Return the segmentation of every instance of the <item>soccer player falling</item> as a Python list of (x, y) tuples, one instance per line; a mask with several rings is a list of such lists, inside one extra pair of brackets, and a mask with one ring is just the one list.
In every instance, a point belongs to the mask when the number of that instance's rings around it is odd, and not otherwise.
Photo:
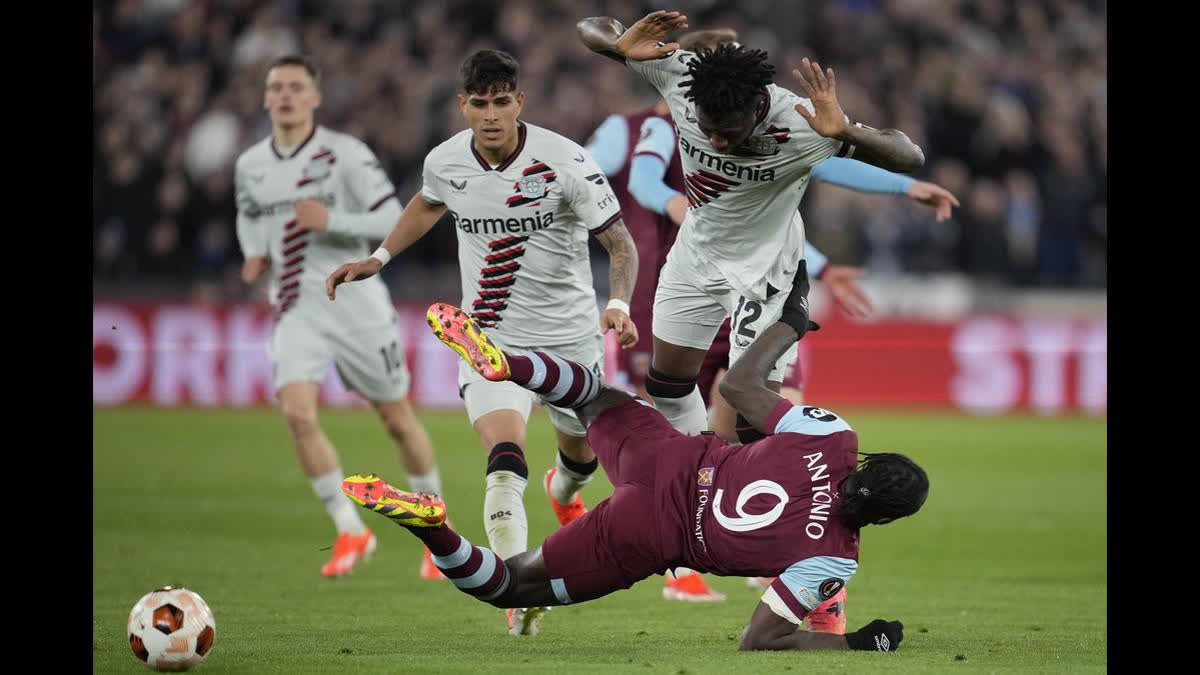
[[(637, 250), (623, 223), (619, 205), (599, 167), (583, 147), (553, 132), (518, 120), (526, 97), (518, 87), (519, 65), (509, 53), (484, 49), (467, 58), (462, 67), (460, 109), (469, 127), (432, 149), (424, 160), (422, 191), (414, 196), (379, 249), (367, 259), (339, 267), (327, 280), (327, 294), (341, 303), (339, 285), (372, 277), (382, 266), (426, 233), (443, 215), (449, 214), (456, 229), (464, 307), (506, 350), (551, 350), (583, 364), (599, 378), (604, 357), (602, 331), (615, 330), (623, 348), (637, 342), (637, 330), (627, 313), (637, 271)], [(512, 382), (488, 380), (463, 363), (457, 379), (467, 412), (488, 457), (483, 515), (490, 546), (505, 558), (528, 550), (528, 526), (523, 497), (529, 474), (525, 456), (526, 426), (534, 396)], [(586, 510), (578, 491), (589, 482), (598, 465), (584, 427), (569, 406), (546, 406), (558, 439), (557, 461), (542, 480), (560, 524), (569, 522)], [(611, 299), (602, 315), (598, 312), (588, 252), (588, 237), (593, 235), (608, 252)], [(509, 634), (536, 634), (544, 610), (524, 607), (505, 612)]]
[(622, 391), (604, 385), (587, 367), (549, 352), (514, 353), (497, 348), (464, 312), (445, 303), (431, 306), (426, 317), (437, 336), (483, 378), (519, 385), (557, 406), (573, 408), (588, 428), (588, 439), (615, 488), (614, 494), (531, 550), (505, 559), (488, 549), (474, 546), (446, 524), (446, 505), (436, 496), (398, 491), (375, 474), (347, 476), (342, 489), (354, 502), (389, 518), (421, 539), (434, 553), (434, 562), (460, 591), (498, 607), (562, 606), (596, 599), (679, 565), (724, 576), (777, 576), (760, 600), (741, 639), (741, 649), (843, 649), (896, 651), (903, 637), (901, 622), (877, 619), (847, 634), (796, 630), (807, 614), (838, 595), (858, 569), (859, 529), (872, 524), (881, 525), (918, 512), (928, 495), (928, 478), (918, 465), (901, 454), (859, 454), (856, 434), (842, 418), (822, 408), (793, 405), (766, 387), (766, 377), (776, 360), (809, 329), (807, 306), (802, 293), (790, 293), (783, 304), (779, 320), (767, 328), (734, 365), (721, 385), (722, 395), (766, 437), (745, 445), (731, 445), (713, 435), (688, 436), (677, 431), (659, 411)]
[[(323, 297), (325, 275), (354, 251), (368, 251), (367, 239), (384, 237), (400, 213), (392, 183), (369, 148), (357, 139), (315, 124), (315, 110), (321, 103), (319, 70), (306, 58), (294, 55), (277, 58), (267, 70), (264, 105), (272, 121), (272, 134), (240, 154), (235, 165), (238, 240), (244, 257), (243, 280), (250, 284), (272, 268), (270, 296), (276, 315), (269, 345), (274, 387), (301, 466), (339, 532), (330, 559), (319, 570), (324, 577), (336, 577), (348, 573), (377, 546), (375, 537), (339, 493), (343, 473), (336, 450), (318, 423), (318, 394), (331, 360), (346, 386), (369, 400), (395, 443), (412, 489), (434, 493), (442, 491), (431, 440), (407, 401), (410, 379), (395, 322), (395, 311), (386, 286), (377, 280), (351, 290), (334, 306)], [(428, 579), (442, 578), (425, 551), (419, 574)]]
[[(598, 127), (588, 145), (601, 167), (609, 173), (627, 225), (639, 249), (639, 279), (631, 305), (631, 316), (642, 327), (652, 324), (651, 306), (677, 230), (691, 210), (711, 209), (710, 202), (728, 196), (716, 191), (719, 176), (708, 178), (702, 172), (685, 178), (681, 160), (689, 155), (677, 151), (679, 144), (675, 129), (696, 121), (671, 109), (665, 97), (648, 109), (625, 115), (611, 115)], [(958, 200), (942, 187), (844, 157), (828, 157), (812, 167), (811, 178), (864, 192), (900, 194), (935, 207), (938, 220), (947, 219)], [(751, 431), (747, 422), (736, 423), (736, 413), (724, 402), (715, 385), (728, 367), (730, 358), (730, 321), (725, 320), (708, 347), (695, 380), (713, 432), (729, 441), (740, 438), (734, 427), (741, 426), (743, 437)], [(870, 312), (870, 300), (856, 282), (864, 270), (830, 263), (814, 246), (805, 242), (804, 255), (809, 276), (825, 283), (840, 306), (852, 317), (863, 318)], [(728, 29), (693, 31), (678, 37), (681, 55), (714, 49), (726, 44), (738, 48), (736, 31)], [(622, 367), (643, 398), (650, 399), (646, 383), (651, 360), (651, 341), (646, 341), (622, 353)], [(694, 600), (724, 598), (708, 589), (700, 578), (682, 577), (676, 580), (667, 575), (664, 597)], [(758, 124), (765, 132), (761, 145), (781, 147), (793, 142), (792, 132), (772, 117)], [(800, 365), (793, 362), (781, 372), (782, 394), (797, 404), (802, 400)], [(751, 326), (756, 303), (739, 303), (744, 313), (736, 339), (745, 341), (757, 332)], [(813, 620), (828, 618), (844, 626), (844, 613), (836, 616), (810, 615)], [(803, 233), (803, 223), (798, 213), (793, 213), (794, 227)], [(668, 293), (657, 298), (667, 306), (676, 299)], [(732, 152), (730, 161), (744, 161), (742, 154)], [(753, 579), (754, 587), (771, 580)], [(708, 155), (711, 164), (716, 164), (715, 155)], [(648, 385), (657, 392), (659, 384)], [(844, 606), (844, 592), (838, 596)]]

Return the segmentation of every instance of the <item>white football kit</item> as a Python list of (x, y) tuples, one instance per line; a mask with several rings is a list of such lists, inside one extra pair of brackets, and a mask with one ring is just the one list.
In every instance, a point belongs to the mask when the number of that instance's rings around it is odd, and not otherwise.
[[(463, 307), (499, 346), (508, 351), (551, 351), (602, 373), (603, 343), (588, 251), (588, 234), (599, 234), (621, 219), (620, 207), (602, 171), (585, 148), (554, 132), (518, 121), (518, 144), (513, 154), (494, 168), (476, 152), (469, 128), (432, 149), (424, 161), (421, 196), (431, 204), (445, 204), (457, 230)], [(488, 382), (460, 361), (459, 383), (471, 422), (497, 409), (514, 409), (528, 417), (534, 394), (509, 382)], [(546, 406), (556, 429), (581, 438), (587, 433), (572, 411)]]
[[(270, 256), (270, 298), (277, 316), (269, 347), (275, 391), (287, 384), (302, 381), (322, 382), (330, 360), (334, 362), (345, 385), (372, 401), (400, 400), (408, 394), (409, 376), (395, 321), (395, 310), (386, 287), (379, 276), (339, 287), (336, 302), (327, 298), (324, 280), (341, 264), (369, 256), (368, 239), (383, 239), (392, 230), (401, 212), (393, 185), (369, 147), (351, 136), (315, 126), (312, 134), (296, 148), (281, 153), (270, 136), (240, 154), (235, 165), (238, 238), (244, 257)], [(303, 231), (296, 228), (295, 202), (306, 199), (320, 199), (330, 211), (326, 232)]]
[[(689, 209), (660, 276), (653, 313), (653, 336), (673, 344), (707, 350), (725, 317), (731, 317), (730, 366), (737, 361), (761, 331), (778, 320), (800, 261), (804, 258), (804, 226), (797, 209), (808, 184), (812, 167), (831, 156), (850, 157), (854, 147), (816, 133), (793, 107), (799, 103), (812, 110), (811, 102), (773, 84), (767, 86), (769, 98), (757, 112), (757, 124), (747, 144), (752, 154), (717, 153), (696, 123), (693, 103), (685, 98), (689, 62), (696, 54), (681, 49), (668, 58), (649, 61), (627, 61), (627, 65), (653, 85), (668, 103), (677, 132)], [(788, 350), (775, 365), (768, 379), (779, 382), (785, 369), (795, 362), (796, 350)]]

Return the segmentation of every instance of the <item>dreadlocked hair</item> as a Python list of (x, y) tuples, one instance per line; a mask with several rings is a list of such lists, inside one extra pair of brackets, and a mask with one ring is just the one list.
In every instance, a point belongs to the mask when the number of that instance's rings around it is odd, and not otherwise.
[(914, 514), (921, 508), (928, 494), (929, 482), (925, 471), (908, 457), (897, 453), (859, 453), (863, 457), (858, 460), (859, 468), (852, 474), (853, 482), (842, 494), (839, 511), (851, 526), (859, 528), (885, 518), (896, 519)]
[(709, 116), (719, 119), (745, 111), (753, 102), (762, 89), (773, 82), (774, 67), (766, 62), (767, 52), (760, 49), (749, 49), (739, 45), (724, 43), (714, 49), (702, 48), (688, 64), (688, 74), (692, 79), (682, 82), (681, 86), (688, 87), (684, 97), (691, 100)]

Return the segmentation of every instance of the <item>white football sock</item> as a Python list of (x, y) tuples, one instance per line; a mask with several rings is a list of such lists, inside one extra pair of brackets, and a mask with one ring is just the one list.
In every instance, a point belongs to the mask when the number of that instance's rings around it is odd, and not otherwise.
[(431, 471), (423, 475), (413, 474), (408, 474), (408, 485), (412, 491), (441, 495), (441, 488), (440, 475), (436, 465)]
[(484, 523), (489, 542), (489, 546), (502, 560), (528, 550), (528, 524), (523, 502), (523, 495), (528, 481), (509, 471), (492, 471), (487, 474), (484, 504)]
[(584, 474), (575, 471), (565, 466), (563, 454), (560, 450), (556, 455), (556, 462), (557, 470), (551, 479), (549, 488), (550, 496), (558, 503), (564, 505), (570, 504), (580, 490), (592, 480), (595, 471)]
[(312, 487), (317, 497), (323, 502), (339, 533), (361, 534), (368, 531), (360, 517), (356, 506), (341, 491), (343, 476), (341, 466), (326, 474), (310, 480)]
[(691, 392), (685, 396), (677, 398), (651, 396), (654, 405), (679, 432), (689, 435), (696, 435), (708, 428), (708, 422), (705, 406), (698, 387), (693, 386)]

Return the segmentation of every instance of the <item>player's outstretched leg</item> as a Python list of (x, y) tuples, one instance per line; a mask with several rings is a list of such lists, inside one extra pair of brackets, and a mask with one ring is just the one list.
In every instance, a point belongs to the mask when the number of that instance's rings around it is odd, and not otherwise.
[(344, 494), (358, 504), (385, 517), (402, 526), (419, 538), (431, 550), (433, 562), (458, 589), (480, 600), (504, 607), (512, 607), (505, 600), (520, 600), (509, 592), (516, 583), (515, 575), (507, 564), (488, 548), (476, 547), (449, 527), (446, 522), (447, 515), (445, 503), (439, 496), (398, 490), (374, 474), (355, 474), (345, 478), (341, 488)]
[(396, 522), (422, 540), (431, 552), (434, 565), (460, 590), (477, 599), (506, 610), (506, 624), (511, 635), (535, 635), (542, 616), (548, 607), (561, 604), (545, 569), (540, 547), (503, 560), (489, 549), (474, 546), (449, 526), (444, 502), (436, 495), (406, 492), (396, 489), (375, 474), (357, 474), (344, 478), (342, 492), (353, 501)]
[(506, 353), (494, 344), (465, 312), (455, 306), (443, 303), (434, 303), (427, 311), (427, 322), (439, 339), (460, 354), (481, 376), (491, 381), (511, 381), (538, 394), (546, 402), (561, 408), (581, 408), (597, 399), (603, 389), (601, 380), (596, 374), (580, 364), (546, 352), (534, 352), (524, 355)]

